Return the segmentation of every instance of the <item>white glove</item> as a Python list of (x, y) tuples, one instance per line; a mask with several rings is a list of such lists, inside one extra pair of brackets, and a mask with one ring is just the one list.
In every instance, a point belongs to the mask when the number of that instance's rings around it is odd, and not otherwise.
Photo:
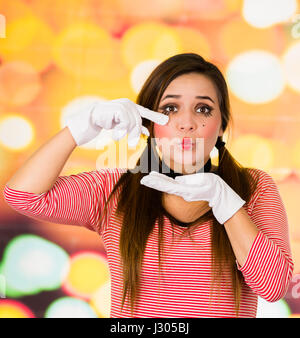
[(146, 118), (158, 124), (164, 125), (168, 122), (169, 118), (167, 115), (154, 111), (137, 104), (126, 98), (117, 99), (108, 101), (99, 100), (95, 100), (85, 109), (80, 110), (79, 112), (68, 117), (66, 124), (70, 131), (77, 145), (82, 145), (92, 140), (100, 133), (102, 129), (113, 129), (112, 139), (118, 140), (124, 137), (128, 132), (128, 145), (135, 148), (139, 141), (141, 133), (150, 136), (148, 129), (142, 125), (142, 117)]
[(140, 183), (151, 188), (171, 194), (174, 194), (180, 196), (187, 201), (199, 201), (201, 200), (208, 201), (214, 215), (220, 224), (223, 224), (230, 218), (246, 203), (222, 178), (214, 173), (200, 173), (177, 176), (174, 179), (163, 174), (153, 171), (152, 171), (141, 179)]

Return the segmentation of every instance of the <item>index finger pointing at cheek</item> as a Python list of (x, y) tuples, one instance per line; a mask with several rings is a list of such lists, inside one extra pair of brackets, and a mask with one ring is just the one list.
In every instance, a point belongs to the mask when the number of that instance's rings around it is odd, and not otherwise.
[(158, 112), (153, 111), (149, 109), (137, 104), (137, 108), (140, 114), (143, 118), (146, 118), (158, 124), (163, 125), (167, 124), (169, 120), (169, 116), (166, 115)]

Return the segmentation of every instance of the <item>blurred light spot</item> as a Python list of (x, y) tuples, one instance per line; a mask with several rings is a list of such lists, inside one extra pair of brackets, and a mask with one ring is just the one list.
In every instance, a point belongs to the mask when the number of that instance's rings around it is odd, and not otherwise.
[(53, 32), (47, 24), (32, 14), (28, 14), (15, 20), (8, 21), (7, 26), (7, 37), (1, 41), (0, 48), (0, 52), (1, 56), (5, 62), (17, 60), (21, 60), (26, 62), (36, 69), (38, 72), (44, 70), (52, 61), (52, 45), (54, 37)]
[(128, 29), (126, 31), (122, 37), (121, 46), (121, 54), (124, 62), (130, 70), (131, 69), (141, 62), (151, 59), (157, 59), (161, 61), (182, 51), (181, 41), (175, 29), (159, 22), (151, 21), (134, 25)]
[(241, 0), (213, 0), (215, 1), (207, 0), (196, 1), (192, 0), (184, 0), (183, 3), (184, 8), (183, 13), (187, 15), (188, 18), (197, 21), (221, 20), (229, 16), (232, 17), (232, 12), (240, 10), (241, 6)]
[(28, 147), (33, 140), (34, 136), (34, 130), (32, 125), (30, 121), (21, 116), (15, 115), (8, 115), (0, 120), (0, 143), (4, 146), (10, 150), (16, 150), (18, 151)]
[(280, 194), (284, 204), (288, 217), (289, 228), (289, 232), (291, 237), (291, 246), (293, 255), (294, 265), (294, 273), (300, 273), (300, 238), (299, 215), (299, 198), (300, 184), (299, 180), (296, 175), (292, 175), (284, 181), (280, 182), (279, 186)]
[(97, 318), (96, 314), (89, 304), (82, 300), (70, 297), (64, 297), (56, 300), (49, 305), (45, 312), (45, 318)]
[(105, 283), (109, 280), (110, 276), (107, 260), (103, 255), (92, 252), (83, 252), (75, 255), (71, 257), (70, 262), (70, 269), (63, 286), (64, 290), (69, 294), (87, 299), (90, 299), (95, 291), (96, 291)]
[[(239, 16), (231, 19), (219, 30), (219, 42), (221, 47), (228, 59), (231, 59), (241, 53), (249, 51), (253, 49), (258, 50), (266, 50), (275, 54), (278, 55), (282, 53), (286, 45), (287, 40), (286, 33), (281, 29), (275, 29), (272, 27), (263, 29), (259, 29), (248, 24)], [(240, 37), (248, 37), (245, 39)]]
[(124, 0), (117, 0), (118, 7), (117, 9), (123, 19), (128, 23), (135, 24), (140, 21), (145, 20), (164, 20), (168, 21), (172, 20), (176, 20), (182, 11), (183, 5), (183, 0), (163, 0), (165, 1), (158, 0), (154, 0), (150, 1), (146, 0), (130, 0), (132, 1)]
[(182, 48), (181, 53), (195, 53), (201, 55), (205, 59), (209, 59), (211, 56), (211, 46), (208, 38), (198, 30), (192, 27), (181, 25), (183, 26), (175, 26), (174, 28), (176, 32), (180, 39)]
[(227, 77), (229, 86), (232, 92), (240, 99), (249, 103), (266, 103), (278, 97), (283, 90), (285, 85), (285, 81), (281, 65), (277, 57), (270, 53), (264, 51), (255, 50), (246, 52), (239, 55), (232, 60), (228, 66), (227, 71)]
[(299, 139), (294, 143), (292, 151), (292, 162), (293, 166), (300, 170), (300, 139)]
[(106, 283), (99, 288), (93, 295), (90, 301), (91, 306), (94, 308), (99, 318), (108, 318), (110, 317), (111, 303), (111, 286), (110, 282)]
[(111, 65), (111, 61), (114, 56), (114, 46), (113, 41), (108, 32), (99, 26), (91, 23), (74, 23), (61, 31), (54, 42), (54, 58), (57, 65), (63, 70), (69, 74), (84, 78), (97, 79), (104, 72), (106, 75)]
[(233, 157), (237, 159), (243, 166), (247, 167), (258, 168), (262, 170), (267, 170), (273, 166), (274, 156), (274, 151), (272, 147), (271, 142), (266, 139), (253, 134), (249, 134), (234, 138), (235, 139), (230, 147), (230, 152), (232, 153)]
[(260, 297), (258, 297), (257, 314), (256, 318), (287, 318), (291, 315), (291, 311), (288, 305), (285, 300), (281, 299), (275, 302), (269, 302), (264, 299)]
[(2, 299), (0, 301), (0, 318), (33, 318), (35, 317), (32, 311), (26, 306), (22, 303), (14, 300)]
[(40, 80), (39, 75), (33, 67), (29, 64), (25, 62), (21, 61), (14, 61), (8, 62), (0, 66), (0, 102), (7, 105), (18, 106), (24, 105), (29, 103), (34, 100), (41, 89), (41, 84)]
[(282, 22), (289, 20), (295, 13), (297, 9), (297, 0), (244, 0), (242, 14), (246, 22), (255, 27), (261, 28), (265, 28), (276, 24)]
[(131, 84), (135, 92), (135, 93), (139, 93), (143, 85), (149, 76), (152, 72), (160, 63), (160, 61), (156, 60), (147, 60), (140, 63), (132, 70), (131, 75)]
[(300, 92), (300, 42), (298, 42), (290, 46), (286, 52), (283, 56), (283, 65), (287, 80), (287, 84), (292, 88), (298, 92)]
[(62, 248), (55, 244), (38, 236), (27, 234), (18, 236), (11, 240), (4, 250), (3, 261), (1, 268), (1, 273), (5, 276), (7, 289), (6, 292), (8, 297), (16, 297), (26, 295), (35, 294), (43, 290), (53, 290), (60, 287), (68, 271), (69, 266), (68, 261), (69, 258), (67, 254)]

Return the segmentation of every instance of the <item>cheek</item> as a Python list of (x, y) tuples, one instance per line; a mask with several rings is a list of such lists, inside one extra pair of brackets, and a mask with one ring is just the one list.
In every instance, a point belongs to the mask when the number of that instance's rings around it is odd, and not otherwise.
[(203, 132), (202, 134), (205, 139), (209, 139), (211, 138), (215, 139), (217, 134), (219, 134), (220, 122), (219, 120), (213, 120), (208, 123), (205, 123), (205, 125), (202, 130)]
[[(201, 122), (201, 128), (200, 126), (201, 132), (201, 137), (202, 137), (206, 139), (212, 139), (214, 140), (219, 133), (220, 123), (221, 122), (217, 119), (206, 122), (205, 121), (205, 126), (203, 127)], [(165, 138), (172, 139), (174, 136), (174, 130), (171, 128), (167, 126), (163, 126), (155, 123), (153, 127), (154, 137), (159, 138)]]
[(154, 137), (159, 138), (172, 138), (172, 134), (174, 134), (174, 132), (172, 132), (171, 128), (157, 124), (154, 124), (153, 131), (154, 133)]

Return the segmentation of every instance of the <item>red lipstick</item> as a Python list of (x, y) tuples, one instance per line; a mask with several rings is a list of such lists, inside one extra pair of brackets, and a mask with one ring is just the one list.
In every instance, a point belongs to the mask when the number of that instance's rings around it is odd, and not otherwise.
[(182, 141), (182, 149), (185, 149), (186, 150), (191, 148), (192, 146), (192, 139), (188, 137), (184, 137)]

